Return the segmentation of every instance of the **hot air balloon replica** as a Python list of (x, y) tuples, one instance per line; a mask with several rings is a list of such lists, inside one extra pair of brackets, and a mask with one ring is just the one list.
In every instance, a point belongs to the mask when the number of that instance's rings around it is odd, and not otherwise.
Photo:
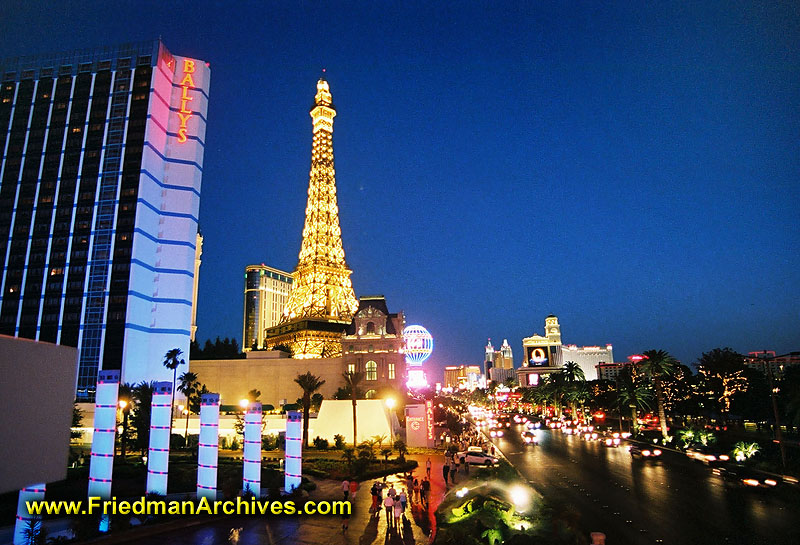
[(410, 389), (424, 388), (428, 386), (422, 366), (423, 362), (431, 355), (433, 348), (433, 340), (431, 335), (424, 327), (417, 325), (409, 325), (403, 331), (404, 347), (404, 351), (408, 377), (407, 386)]

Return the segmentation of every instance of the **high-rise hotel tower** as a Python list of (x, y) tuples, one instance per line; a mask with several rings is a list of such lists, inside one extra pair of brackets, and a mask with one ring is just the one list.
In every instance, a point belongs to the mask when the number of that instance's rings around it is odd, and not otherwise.
[(177, 347), (188, 353), (192, 317), (193, 285), (210, 70), (205, 61), (172, 55), (160, 41), (40, 57), (5, 59), (0, 64), (0, 333), (79, 347), (79, 368), (76, 388), (78, 400), (93, 399), (98, 369), (121, 370), (123, 382), (171, 380), (173, 374), (162, 365), (166, 351)]

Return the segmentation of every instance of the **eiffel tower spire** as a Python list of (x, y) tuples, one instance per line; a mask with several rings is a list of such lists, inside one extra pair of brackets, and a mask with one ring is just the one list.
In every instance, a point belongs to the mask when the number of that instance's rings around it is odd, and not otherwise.
[(315, 102), (310, 112), (313, 122), (313, 134), (310, 177), (303, 238), (298, 263), (293, 275), (294, 283), (284, 310), (281, 324), (267, 331), (267, 346), (284, 344), (290, 347), (295, 358), (334, 357), (341, 353), (340, 332), (350, 323), (358, 305), (350, 280), (351, 271), (346, 265), (339, 224), (332, 142), (333, 122), (336, 113), (327, 81), (319, 79)]

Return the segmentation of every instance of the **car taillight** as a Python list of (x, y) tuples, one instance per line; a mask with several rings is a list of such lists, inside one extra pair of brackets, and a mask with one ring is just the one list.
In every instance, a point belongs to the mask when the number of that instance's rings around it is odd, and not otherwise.
[(729, 456), (727, 455), (720, 455), (718, 460), (727, 461), (729, 460)]
[(770, 486), (776, 486), (777, 484), (778, 483), (774, 480), (770, 479), (765, 479), (764, 483)]
[(649, 450), (643, 450), (642, 452), (643, 456), (649, 456), (651, 455), (651, 451)]
[(658, 449), (655, 449), (653, 452), (654, 455), (656, 456), (660, 456), (662, 453), (662, 451)]
[(743, 483), (750, 486), (757, 486), (760, 484), (758, 480), (754, 479), (743, 479)]

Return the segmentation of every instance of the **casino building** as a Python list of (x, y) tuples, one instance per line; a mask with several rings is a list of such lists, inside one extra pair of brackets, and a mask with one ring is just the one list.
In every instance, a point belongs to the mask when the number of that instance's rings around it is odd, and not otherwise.
[(121, 370), (123, 382), (172, 380), (172, 373), (161, 365), (166, 351), (177, 347), (189, 354), (197, 252), (198, 216), (205, 141), (210, 69), (205, 61), (171, 54), (160, 40), (52, 55), (0, 59), (0, 334), (78, 347), (79, 356), (76, 391), (79, 400), (93, 400), (98, 369)]

